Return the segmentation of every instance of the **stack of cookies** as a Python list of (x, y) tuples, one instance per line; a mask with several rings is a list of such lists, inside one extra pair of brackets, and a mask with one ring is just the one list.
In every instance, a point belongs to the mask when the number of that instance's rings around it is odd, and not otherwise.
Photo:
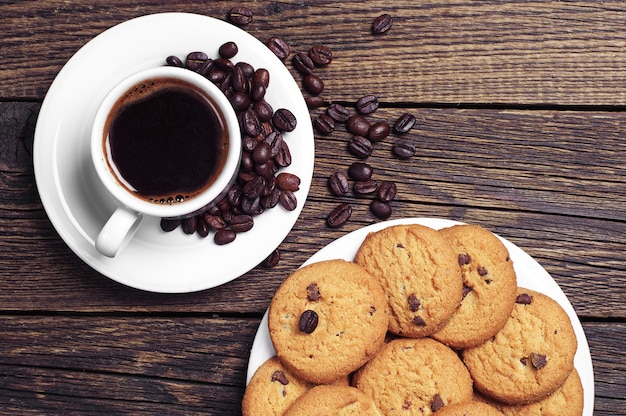
[(392, 226), (366, 236), (352, 262), (341, 260), (324, 261), (301, 268), (288, 277), (275, 294), (268, 313), (269, 331), (276, 355), (259, 367), (247, 387), (242, 405), (243, 415), (429, 415), (435, 413), (443, 415), (581, 415), (583, 407), (582, 384), (573, 365), (577, 342), (569, 317), (556, 301), (541, 293), (518, 287), (515, 271), (507, 249), (493, 233), (476, 225), (458, 225), (438, 231), (418, 224)]

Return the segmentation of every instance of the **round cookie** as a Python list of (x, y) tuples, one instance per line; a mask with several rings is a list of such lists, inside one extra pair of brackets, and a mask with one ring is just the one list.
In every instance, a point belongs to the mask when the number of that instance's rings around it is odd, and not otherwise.
[(296, 399), (309, 390), (313, 386), (309, 383), (302, 381), (290, 373), (275, 356), (266, 361), (256, 370), (245, 391), (242, 403), (242, 416), (248, 416), (259, 415), (278, 416), (282, 415), (285, 410), (294, 403)]
[(361, 369), (354, 374), (353, 384), (373, 399), (376, 406), (385, 416), (398, 415), (414, 415), (425, 416), (433, 414), (445, 406), (471, 400), (473, 392), (471, 377), (459, 357), (453, 350), (441, 343), (430, 338), (411, 339), (407, 338), (399, 338), (389, 342)]
[(328, 415), (357, 416), (382, 416), (382, 414), (378, 411), (371, 398), (356, 388), (348, 386), (326, 385), (320, 385), (313, 388), (295, 401), (292, 405), (284, 414), (284, 416), (324, 416)]
[(437, 416), (502, 416), (502, 413), (495, 408), (485, 403), (478, 401), (468, 401), (470, 402), (458, 403), (443, 407), (442, 409), (437, 412)]
[(584, 407), (584, 395), (581, 381), (578, 372), (574, 369), (563, 385), (555, 392), (542, 400), (525, 405), (508, 405), (499, 403), (483, 398), (480, 399), (493, 406), (506, 416), (578, 416), (582, 415)]
[(452, 315), (462, 300), (462, 278), (456, 254), (446, 239), (435, 230), (425, 226), (415, 224), (392, 226), (368, 235), (361, 245), (355, 257), (355, 262), (364, 267), (367, 271), (378, 279), (386, 293), (391, 315), (389, 326), (391, 332), (401, 336), (415, 338), (427, 336), (439, 329)]
[(268, 317), (270, 336), (278, 357), (298, 377), (316, 384), (328, 384), (349, 374), (360, 367), (376, 353), (383, 344), (388, 326), (388, 312), (384, 292), (376, 280), (361, 267), (354, 263), (341, 260), (331, 260), (315, 263), (299, 269), (290, 275), (278, 289), (270, 305)]
[(558, 303), (546, 295), (528, 289), (518, 288), (516, 302), (511, 317), (500, 332), (491, 339), (478, 346), (463, 350), (462, 356), (478, 390), (488, 397), (509, 404), (525, 404), (540, 400), (557, 390), (565, 381), (573, 369), (573, 361), (577, 346), (577, 339), (568, 316)]
[(431, 336), (455, 349), (467, 348), (481, 344), (496, 334), (505, 324), (510, 316), (515, 303), (517, 284), (516, 273), (506, 247), (493, 233), (477, 225), (464, 224), (438, 230), (450, 243), (456, 252), (463, 279), (463, 299), (460, 306), (445, 325)]

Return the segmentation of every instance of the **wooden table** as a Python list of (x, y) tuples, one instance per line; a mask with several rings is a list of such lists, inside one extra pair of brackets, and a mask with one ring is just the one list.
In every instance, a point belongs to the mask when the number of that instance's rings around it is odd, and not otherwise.
[[(382, 103), (374, 118), (391, 121), (408, 111), (419, 120), (409, 136), (417, 145), (417, 154), (406, 162), (391, 156), (391, 138), (380, 144), (370, 161), (380, 178), (398, 181), (392, 217), (438, 217), (480, 224), (523, 248), (553, 276), (573, 304), (588, 338), (595, 371), (595, 415), (626, 414), (626, 359), (622, 349), (626, 335), (624, 239), (626, 235), (626, 143), (623, 130), (626, 105), (626, 5), (620, 1), (482, 1), (312, 1), (240, 3), (252, 9), (255, 20), (244, 29), (264, 42), (272, 35), (283, 37), (298, 52), (320, 43), (332, 49), (335, 61), (317, 72), (325, 82), (325, 103), (339, 102), (351, 108), (359, 97), (374, 93)], [(75, 1), (1, 2), (0, 9), (0, 410), (4, 414), (94, 414), (98, 413), (169, 414), (239, 414), (250, 348), (262, 315), (281, 281), (316, 251), (349, 232), (378, 221), (368, 210), (368, 199), (332, 197), (325, 184), (329, 175), (356, 160), (344, 150), (348, 135), (341, 125), (330, 136), (316, 135), (315, 167), (310, 195), (292, 231), (280, 245), (281, 262), (272, 269), (257, 267), (230, 283), (208, 290), (185, 294), (154, 294), (120, 285), (92, 270), (67, 247), (48, 219), (37, 192), (32, 163), (33, 136), (41, 103), (56, 74), (78, 49), (99, 33), (121, 22), (145, 14), (170, 11), (197, 13), (224, 19), (234, 3), (223, 1), (149, 2), (144, 3)], [(351, 221), (336, 229), (325, 226), (326, 213), (344, 199), (355, 207)], [(374, 17), (387, 12), (395, 18), (391, 31), (376, 37), (369, 31)], [(301, 78), (287, 61), (294, 78)], [(310, 110), (313, 117), (325, 110)]]

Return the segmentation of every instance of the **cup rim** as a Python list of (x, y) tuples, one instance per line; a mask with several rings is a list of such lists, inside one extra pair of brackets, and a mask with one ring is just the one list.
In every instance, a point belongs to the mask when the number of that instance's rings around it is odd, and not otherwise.
[[(167, 218), (186, 216), (198, 211), (225, 193), (237, 174), (240, 162), (242, 149), (240, 128), (236, 114), (229, 100), (219, 88), (205, 77), (193, 71), (184, 68), (169, 66), (162, 66), (142, 70), (129, 75), (111, 88), (99, 105), (94, 117), (91, 130), (91, 153), (93, 165), (101, 182), (110, 194), (122, 205), (129, 209), (148, 216)], [(175, 78), (192, 84), (198, 87), (208, 94), (222, 113), (225, 121), (229, 136), (228, 154), (221, 173), (210, 187), (201, 193), (182, 203), (168, 204), (159, 204), (146, 201), (134, 196), (120, 184), (111, 172), (102, 149), (103, 131), (109, 112), (121, 95), (134, 85), (144, 80), (165, 77)]]

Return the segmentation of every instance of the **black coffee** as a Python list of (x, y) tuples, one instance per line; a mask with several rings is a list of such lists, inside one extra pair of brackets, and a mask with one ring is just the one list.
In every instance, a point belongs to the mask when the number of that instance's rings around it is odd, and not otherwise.
[(168, 78), (160, 78), (138, 84), (120, 98), (109, 115), (105, 128), (104, 144), (109, 164), (121, 184), (140, 198), (150, 202), (171, 204), (192, 198), (208, 188), (216, 179), (225, 163), (228, 150), (228, 134), (223, 115), (211, 99), (192, 85), (180, 80)]

